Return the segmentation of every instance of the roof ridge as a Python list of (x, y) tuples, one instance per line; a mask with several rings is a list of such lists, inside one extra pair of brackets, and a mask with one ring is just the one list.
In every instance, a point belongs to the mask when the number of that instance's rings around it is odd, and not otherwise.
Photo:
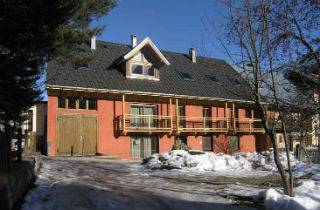
[[(112, 44), (116, 45), (130, 47), (131, 49), (131, 45), (129, 44), (113, 42), (109, 41), (101, 40), (97, 40), (97, 42), (101, 42), (107, 44)], [(168, 50), (158, 49), (163, 53), (170, 53), (182, 55), (186, 56), (190, 56), (189, 55), (188, 53), (177, 52)], [(197, 55), (197, 58), (201, 58), (213, 60), (218, 61), (222, 61), (228, 63), (223, 59), (211, 57), (201, 56), (202, 55)]]

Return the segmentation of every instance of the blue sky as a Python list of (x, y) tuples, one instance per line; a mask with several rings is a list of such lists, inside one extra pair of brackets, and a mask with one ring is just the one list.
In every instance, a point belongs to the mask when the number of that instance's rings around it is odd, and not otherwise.
[(227, 59), (217, 40), (217, 34), (216, 32), (217, 26), (222, 24), (223, 19), (222, 15), (224, 8), (218, 0), (128, 0), (118, 0), (118, 4), (107, 16), (102, 18), (92, 25), (105, 25), (106, 29), (98, 39), (108, 41), (119, 43), (130, 43), (130, 34), (136, 34), (139, 41), (148, 36), (160, 49), (186, 53), (191, 46), (197, 48), (197, 54), (207, 56)]

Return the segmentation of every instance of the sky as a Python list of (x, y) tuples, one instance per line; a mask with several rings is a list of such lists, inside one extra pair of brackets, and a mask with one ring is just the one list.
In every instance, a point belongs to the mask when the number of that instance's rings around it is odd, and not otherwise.
[(106, 29), (98, 39), (118, 43), (130, 44), (130, 35), (135, 34), (138, 38), (138, 42), (142, 41), (145, 37), (149, 37), (156, 45), (159, 49), (177, 52), (187, 53), (190, 47), (195, 47), (197, 50), (197, 54), (205, 56), (226, 59), (227, 58), (217, 39), (217, 30), (223, 21), (223, 16), (224, 6), (217, 0), (118, 0), (117, 6), (106, 16), (93, 23), (93, 26), (100, 25), (105, 25)]

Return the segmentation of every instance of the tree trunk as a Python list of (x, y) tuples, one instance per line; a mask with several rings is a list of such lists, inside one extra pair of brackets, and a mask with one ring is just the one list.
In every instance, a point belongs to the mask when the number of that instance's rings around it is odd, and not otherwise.
[(288, 195), (292, 197), (293, 197), (293, 177), (291, 163), (290, 157), (290, 153), (288, 141), (286, 129), (285, 124), (283, 121), (284, 120), (281, 120), (282, 124), (283, 133), (284, 137), (285, 146), (287, 161), (288, 168), (289, 180), (288, 180), (289, 182)]
[(271, 140), (273, 147), (274, 160), (280, 174), (284, 191), (285, 194), (290, 195), (290, 194), (292, 190), (290, 190), (290, 185), (289, 181), (282, 164), (281, 163), (279, 156), (279, 152), (278, 147), (276, 140), (276, 136), (274, 131), (269, 131), (267, 133)]

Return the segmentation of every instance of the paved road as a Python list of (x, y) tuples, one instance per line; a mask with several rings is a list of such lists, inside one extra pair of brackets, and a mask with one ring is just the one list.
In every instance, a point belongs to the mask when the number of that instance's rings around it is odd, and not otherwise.
[[(163, 210), (176, 209), (186, 210), (193, 209), (264, 209), (260, 206), (251, 204), (238, 200), (236, 195), (248, 195), (257, 193), (257, 191), (264, 189), (261, 185), (266, 181), (262, 181), (260, 186), (236, 183), (237, 179), (243, 182), (244, 178), (225, 177), (220, 175), (212, 175), (200, 173), (183, 173), (176, 171), (153, 171), (147, 170), (138, 163), (126, 161), (112, 160), (108, 160), (96, 158), (60, 158), (43, 158), (41, 173), (36, 182), (36, 187), (29, 192), (22, 207), (23, 210), (84, 210), (95, 209), (99, 210), (106, 209), (151, 209), (159, 209)], [(244, 180), (263, 180), (260, 178), (253, 178), (253, 176)]]

